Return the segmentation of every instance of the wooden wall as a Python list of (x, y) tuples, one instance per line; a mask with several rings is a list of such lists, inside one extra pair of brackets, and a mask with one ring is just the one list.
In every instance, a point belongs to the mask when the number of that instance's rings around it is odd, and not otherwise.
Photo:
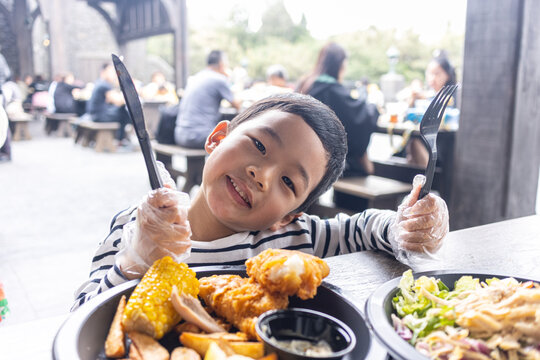
[(534, 214), (540, 160), (540, 118), (538, 109), (540, 90), (540, 24), (537, 20), (540, 15), (540, 2), (533, 0), (468, 0), (465, 43), (460, 128), (457, 134), (451, 208), (451, 229), (458, 229), (526, 215)]

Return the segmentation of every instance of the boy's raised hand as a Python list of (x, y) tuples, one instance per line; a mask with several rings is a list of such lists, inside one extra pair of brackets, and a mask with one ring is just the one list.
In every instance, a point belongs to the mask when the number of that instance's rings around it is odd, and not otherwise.
[(152, 264), (156, 260), (168, 255), (178, 262), (189, 255), (191, 243), (190, 239), (191, 233), (189, 223), (187, 219), (189, 206), (189, 195), (176, 190), (176, 185), (164, 167), (162, 163), (158, 162), (158, 168), (163, 181), (164, 187), (149, 192), (137, 209), (137, 218), (136, 222), (125, 224), (122, 239), (125, 247), (117, 255), (117, 263), (124, 274), (130, 279), (141, 277)]
[(425, 176), (421, 175), (417, 175), (413, 181), (413, 189), (398, 208), (395, 222), (391, 228), (389, 237), (396, 257), (400, 260), (399, 256), (402, 256), (403, 250), (407, 251), (425, 253), (434, 253), (441, 247), (442, 241), (448, 232), (449, 226), (449, 218), (447, 206), (444, 200), (437, 196), (430, 193), (418, 201), (420, 190), (425, 181)]

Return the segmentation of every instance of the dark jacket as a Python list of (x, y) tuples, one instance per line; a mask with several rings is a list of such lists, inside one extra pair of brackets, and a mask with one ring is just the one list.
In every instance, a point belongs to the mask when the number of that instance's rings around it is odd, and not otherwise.
[(350, 96), (350, 92), (342, 85), (336, 81), (324, 77), (322, 81), (318, 80), (314, 82), (309, 92), (310, 95), (319, 100), (331, 108), (336, 114), (344, 126), (347, 133), (348, 151), (346, 172), (353, 173), (357, 171), (359, 176), (364, 169), (359, 168), (358, 162), (358, 158), (364, 155), (369, 144), (371, 134), (375, 131), (379, 112), (374, 104), (367, 103), (363, 100), (355, 99)]

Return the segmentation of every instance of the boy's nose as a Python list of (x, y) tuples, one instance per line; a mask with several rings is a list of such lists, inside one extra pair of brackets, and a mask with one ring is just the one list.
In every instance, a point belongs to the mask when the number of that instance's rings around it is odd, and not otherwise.
[(247, 166), (247, 171), (249, 175), (254, 181), (259, 189), (259, 190), (266, 191), (269, 187), (269, 183), (271, 176), (271, 169), (267, 167)]

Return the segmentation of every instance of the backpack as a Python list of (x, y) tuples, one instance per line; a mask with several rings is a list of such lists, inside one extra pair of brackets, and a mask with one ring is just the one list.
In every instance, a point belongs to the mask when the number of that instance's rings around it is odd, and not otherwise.
[(175, 128), (176, 124), (176, 120), (178, 115), (179, 109), (179, 104), (169, 106), (162, 106), (159, 110), (160, 114), (160, 118), (156, 132), (155, 137), (158, 143), (165, 144), (175, 144), (174, 135)]

